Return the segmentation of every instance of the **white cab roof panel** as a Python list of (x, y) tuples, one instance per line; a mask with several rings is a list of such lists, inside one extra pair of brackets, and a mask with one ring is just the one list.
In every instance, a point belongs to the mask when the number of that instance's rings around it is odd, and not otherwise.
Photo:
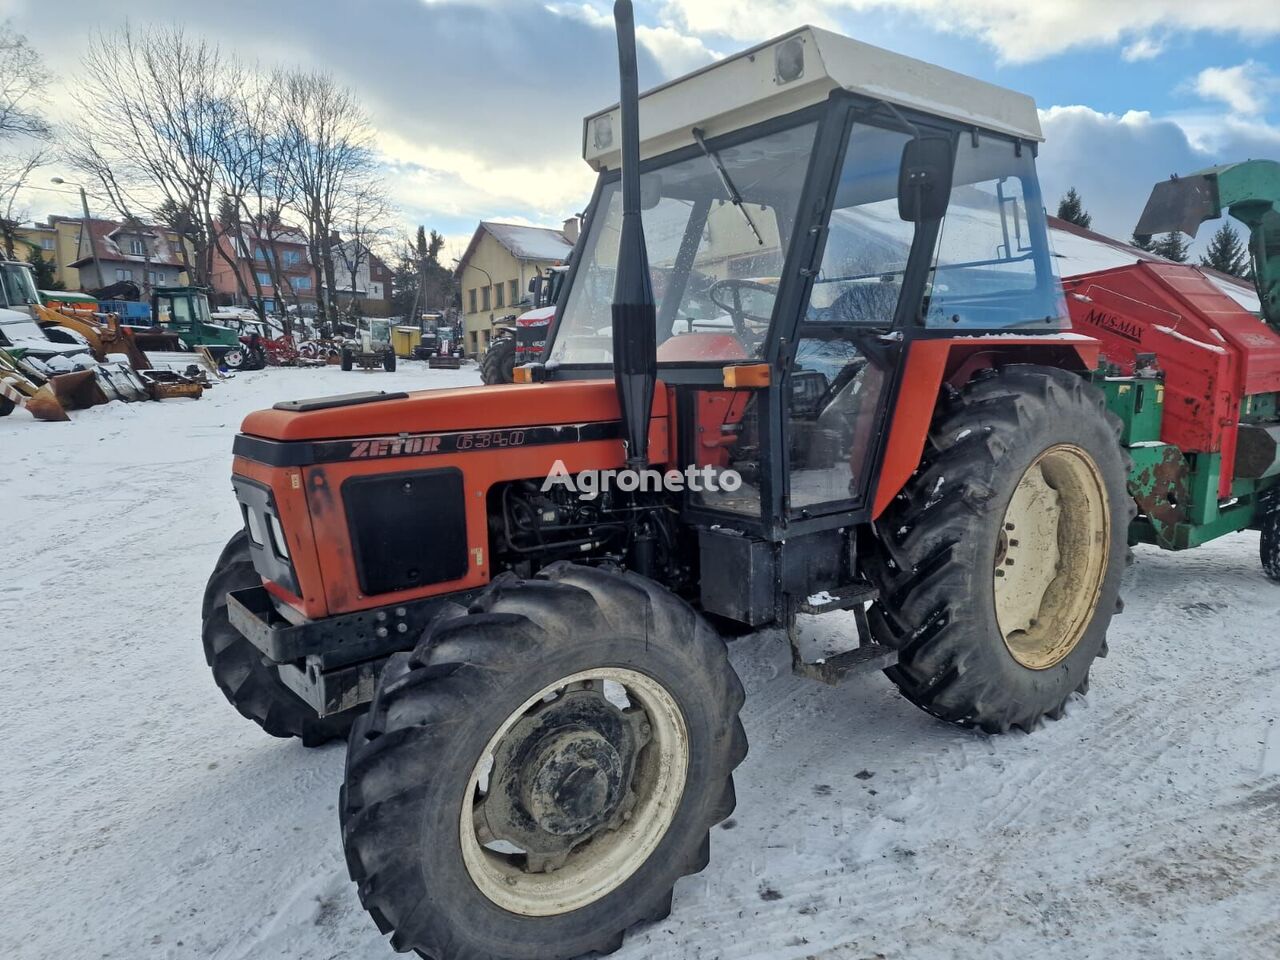
[[(839, 89), (1030, 141), (1043, 141), (1036, 105), (1031, 97), (815, 27), (806, 26), (643, 93), (639, 117), (642, 157), (655, 156), (694, 142), (689, 131), (697, 125), (711, 138), (824, 101), (833, 90)], [(584, 119), (583, 156), (595, 169), (618, 167), (620, 160), (620, 118), (617, 104)]]

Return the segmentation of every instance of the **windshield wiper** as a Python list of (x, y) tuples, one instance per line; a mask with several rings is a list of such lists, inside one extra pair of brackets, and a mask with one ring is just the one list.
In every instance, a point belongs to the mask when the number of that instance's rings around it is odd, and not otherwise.
[(745, 220), (758, 242), (758, 246), (765, 246), (764, 241), (743, 203), (742, 198), (725, 167), (718, 154), (708, 148), (701, 129), (696, 127), (691, 130), (693, 138), (704, 154), (712, 164), (719, 177), (731, 203), (740, 210)]

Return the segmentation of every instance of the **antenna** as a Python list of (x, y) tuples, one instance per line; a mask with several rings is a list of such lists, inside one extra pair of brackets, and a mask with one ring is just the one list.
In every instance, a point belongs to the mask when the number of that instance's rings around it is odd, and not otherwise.
[(656, 314), (642, 221), (639, 158), (638, 98), (637, 62), (633, 8), (630, 0), (617, 0), (614, 9), (619, 54), (621, 137), (622, 218), (614, 296), (611, 312), (614, 374), (620, 408), (627, 467), (641, 470), (649, 463), (647, 454), (649, 423), (656, 382)]

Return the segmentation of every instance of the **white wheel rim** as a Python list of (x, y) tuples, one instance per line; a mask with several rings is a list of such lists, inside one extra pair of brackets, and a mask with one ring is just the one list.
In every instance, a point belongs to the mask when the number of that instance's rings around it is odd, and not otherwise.
[(1057, 665), (1076, 648), (1094, 615), (1108, 565), (1110, 546), (1110, 520), (1108, 500), (1100, 470), (1086, 450), (1070, 444), (1057, 444), (1043, 451), (1023, 474), (1007, 505), (996, 549), (994, 576), (994, 595), (997, 624), (1009, 652), (1020, 665), (1041, 671)]
[[(472, 771), (461, 802), (460, 835), (463, 860), (470, 878), (488, 899), (509, 912), (525, 916), (551, 916), (573, 911), (596, 901), (618, 888), (650, 858), (670, 827), (682, 797), (688, 774), (689, 750), (688, 733), (682, 713), (669, 692), (653, 678), (630, 669), (609, 667), (581, 671), (546, 686), (509, 716), (491, 738)], [(611, 681), (623, 685), (630, 700), (645, 709), (653, 737), (640, 754), (631, 786), (638, 797), (629, 819), (617, 829), (597, 835), (572, 852), (563, 866), (551, 873), (529, 873), (479, 842), (474, 824), (474, 803), (487, 767), (505, 734), (534, 706), (556, 691), (581, 681)]]

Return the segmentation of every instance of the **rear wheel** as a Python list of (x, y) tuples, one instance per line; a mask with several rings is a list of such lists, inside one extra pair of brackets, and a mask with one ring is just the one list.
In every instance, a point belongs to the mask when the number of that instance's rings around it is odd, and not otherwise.
[(230, 623), (227, 612), (227, 592), (260, 585), (262, 581), (253, 567), (246, 533), (241, 531), (232, 537), (219, 558), (204, 594), (202, 639), (207, 663), (211, 667), (215, 681), (228, 700), (242, 715), (258, 724), (268, 734), (281, 738), (298, 737), (307, 748), (347, 734), (355, 715), (352, 711), (322, 719), (283, 683), (275, 666)]
[(394, 372), (397, 367), (397, 356), (393, 351), (389, 350), (384, 353), (383, 360), (383, 367), (386, 372)]
[(353, 369), (353, 359), (352, 352), (346, 348), (342, 348), (340, 355), (340, 366), (343, 371), (349, 371)]
[(1272, 497), (1269, 502), (1265, 505), (1261, 524), (1259, 545), (1260, 559), (1264, 573), (1271, 581), (1280, 582), (1280, 497)]
[(1057, 717), (1071, 692), (1085, 690), (1092, 661), (1106, 652), (1106, 630), (1119, 604), (1120, 582), (1128, 552), (1127, 527), (1135, 509), (1126, 491), (1127, 461), (1117, 441), (1118, 423), (1105, 411), (1101, 395), (1076, 375), (1051, 368), (1011, 365), (973, 383), (937, 413), (922, 466), (875, 526), (879, 548), (866, 567), (881, 591), (869, 617), (878, 641), (899, 650), (899, 664), (886, 672), (908, 699), (938, 717), (991, 732), (1034, 728), (1043, 716)]
[(246, 351), (242, 348), (237, 347), (229, 350), (223, 355), (223, 363), (228, 369), (235, 370), (239, 370), (245, 368), (246, 360)]
[(364, 904), (394, 947), (434, 958), (564, 958), (617, 948), (628, 926), (667, 915), (677, 878), (701, 870), (709, 859), (709, 828), (729, 815), (735, 805), (731, 772), (746, 754), (746, 741), (737, 715), (744, 696), (719, 635), (685, 603), (645, 578), (563, 563), (546, 568), (537, 580), (499, 579), (469, 613), (436, 622), (413, 653), (395, 655), (384, 671), (371, 710), (353, 728), (339, 809), (349, 870)]
[(493, 341), (481, 360), (480, 369), (482, 380), (485, 384), (501, 384), (514, 382), (515, 352), (515, 339), (505, 335)]

